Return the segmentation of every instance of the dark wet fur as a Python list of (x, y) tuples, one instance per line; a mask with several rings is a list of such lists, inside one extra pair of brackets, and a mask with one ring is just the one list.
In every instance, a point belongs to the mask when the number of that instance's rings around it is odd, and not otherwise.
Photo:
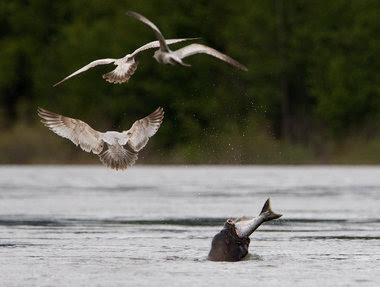
[(250, 241), (249, 237), (239, 238), (236, 232), (234, 227), (232, 227), (226, 223), (223, 229), (219, 233), (215, 235), (212, 242), (212, 246), (207, 259), (214, 261), (238, 261), (245, 257), (248, 253)]
[(249, 236), (253, 232), (264, 222), (273, 220), (278, 218), (282, 216), (281, 214), (277, 214), (272, 211), (270, 204), (270, 199), (268, 198), (263, 207), (260, 214), (262, 221), (256, 228), (252, 229), (250, 233), (243, 237), (239, 237), (236, 232), (235, 223), (230, 219), (225, 223), (223, 229), (219, 233), (214, 236), (212, 243), (211, 249), (208, 256), (208, 259), (214, 261), (239, 261), (247, 255), (250, 242)]

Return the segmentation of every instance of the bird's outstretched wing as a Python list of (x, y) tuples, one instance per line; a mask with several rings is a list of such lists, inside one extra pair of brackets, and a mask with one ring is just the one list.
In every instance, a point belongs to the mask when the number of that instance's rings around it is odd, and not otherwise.
[(100, 161), (106, 166), (113, 169), (119, 170), (123, 170), (135, 164), (136, 161), (138, 157), (138, 153), (136, 152), (129, 151), (125, 149), (120, 145), (117, 143), (113, 145), (111, 145), (107, 144), (108, 148), (108, 149), (103, 152), (99, 155)]
[(98, 154), (102, 151), (103, 147), (103, 141), (101, 138), (101, 133), (93, 129), (87, 124), (79, 119), (75, 119), (63, 116), (38, 107), (38, 115), (42, 118), (41, 122), (47, 127), (55, 133), (59, 135), (72, 141), (75, 145), (79, 145), (84, 151), (89, 152), (93, 152), (94, 154)]
[(230, 64), (236, 67), (245, 71), (249, 70), (246, 67), (230, 57), (210, 47), (201, 44), (197, 44), (195, 43), (184, 47), (173, 52), (176, 54), (182, 59), (192, 55), (200, 53), (204, 53), (213, 56)]
[[(159, 48), (160, 46), (160, 42), (158, 41), (152, 41), (140, 47), (133, 52), (133, 53), (129, 56), (134, 57), (139, 53), (145, 50), (155, 48)], [(195, 37), (193, 38), (189, 38), (171, 39), (165, 40), (167, 45), (170, 45), (186, 41), (197, 40), (201, 38), (199, 37)]]
[(154, 112), (142, 119), (135, 121), (131, 128), (126, 132), (129, 139), (128, 142), (129, 146), (136, 152), (141, 150), (147, 143), (150, 137), (151, 137), (156, 133), (160, 126), (162, 122), (164, 117), (164, 113), (163, 109), (159, 106)]
[(169, 52), (169, 49), (164, 37), (163, 36), (161, 32), (156, 25), (149, 20), (147, 18), (140, 14), (132, 11), (127, 11), (126, 13), (127, 15), (135, 18), (149, 26), (154, 32), (156, 36), (160, 43), (160, 50), (165, 52)]
[(76, 71), (68, 76), (62, 80), (53, 85), (54, 87), (60, 84), (66, 80), (83, 72), (88, 70), (89, 69), (99, 65), (103, 65), (112, 63), (116, 61), (116, 59), (106, 58), (108, 59), (101, 59), (93, 61), (85, 66)]

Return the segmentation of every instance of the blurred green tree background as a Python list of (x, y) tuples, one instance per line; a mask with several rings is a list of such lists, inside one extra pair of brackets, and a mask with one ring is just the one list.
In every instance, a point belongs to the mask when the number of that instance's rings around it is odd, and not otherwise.
[[(267, 1), (246, 0), (232, 1), (187, 1), (69, 0), (65, 1), (25, 0), (1, 1), (0, 11), (0, 163), (98, 163), (97, 157), (83, 152), (67, 140), (55, 135), (40, 123), (35, 109), (39, 106), (64, 115), (84, 120), (97, 130), (127, 130), (136, 119), (144, 117), (160, 105), (166, 112), (163, 125), (140, 155), (139, 163), (270, 164), (309, 164), (330, 163), (353, 164), (380, 164), (379, 35), (379, 1), (372, 0), (336, 1), (275, 0)], [(155, 40), (154, 34), (147, 26), (124, 14), (128, 10), (137, 11), (152, 20), (161, 30), (166, 38), (201, 37), (199, 42), (220, 50), (248, 67), (249, 71), (245, 72), (207, 55), (195, 55), (184, 60), (192, 67), (160, 65), (152, 58), (153, 49), (142, 53), (136, 59), (141, 63), (128, 84), (114, 85), (103, 80), (101, 75), (112, 70), (113, 65), (99, 66), (75, 77), (54, 88), (53, 84), (95, 59), (104, 58), (119, 58), (148, 42)], [(172, 47), (180, 48), (183, 43)]]

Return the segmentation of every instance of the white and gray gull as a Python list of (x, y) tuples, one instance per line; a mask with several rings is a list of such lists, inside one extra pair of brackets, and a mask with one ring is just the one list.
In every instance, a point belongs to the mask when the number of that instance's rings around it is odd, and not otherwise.
[(240, 69), (247, 71), (248, 69), (244, 66), (235, 60), (228, 56), (212, 48), (205, 45), (199, 44), (191, 44), (180, 49), (173, 51), (168, 48), (169, 40), (165, 40), (161, 32), (155, 24), (142, 15), (138, 13), (131, 11), (127, 11), (126, 14), (137, 19), (142, 22), (149, 26), (154, 32), (156, 36), (160, 43), (159, 50), (155, 51), (154, 56), (158, 63), (175, 65), (190, 66), (189, 64), (183, 62), (182, 59), (192, 55), (202, 53), (207, 54), (213, 56), (230, 64)]
[[(160, 47), (159, 41), (153, 41), (142, 46), (134, 51), (133, 53), (125, 55), (124, 57), (117, 59), (111, 58), (99, 59), (91, 62), (85, 66), (76, 71), (54, 85), (54, 87), (71, 78), (96, 66), (100, 65), (104, 65), (113, 63), (117, 67), (110, 72), (103, 75), (103, 78), (110, 83), (119, 84), (129, 81), (130, 77), (133, 75), (137, 68), (139, 62), (135, 61), (135, 57), (141, 52), (148, 49), (156, 48)], [(180, 39), (170, 39), (165, 42), (169, 45), (185, 41), (194, 40), (200, 38), (184, 38)]]
[[(72, 141), (75, 145), (79, 145), (84, 151), (93, 153), (99, 155), (100, 161), (107, 167), (118, 170), (123, 170), (135, 164), (138, 157), (138, 151), (145, 147), (148, 141), (158, 130), (164, 118), (164, 111), (160, 106), (151, 114), (139, 120), (135, 121), (130, 129), (122, 132), (113, 131), (101, 132), (95, 130), (86, 123), (80, 120), (57, 114), (38, 107), (38, 115), (42, 118), (41, 122), (47, 127), (55, 133)], [(122, 146), (128, 144), (131, 150), (126, 149)], [(104, 142), (109, 149), (103, 151)]]

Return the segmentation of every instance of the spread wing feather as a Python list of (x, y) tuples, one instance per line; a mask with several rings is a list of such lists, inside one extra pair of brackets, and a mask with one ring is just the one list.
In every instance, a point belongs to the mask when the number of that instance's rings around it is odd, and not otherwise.
[(106, 59), (101, 59), (93, 61), (85, 66), (76, 71), (65, 78), (57, 83), (53, 85), (54, 87), (60, 84), (66, 80), (70, 78), (88, 70), (89, 69), (99, 65), (103, 65), (112, 63), (116, 61), (116, 59), (108, 58)]
[(129, 138), (128, 143), (131, 148), (136, 152), (141, 150), (147, 143), (150, 137), (156, 133), (160, 126), (164, 117), (164, 113), (163, 109), (159, 106), (154, 112), (142, 119), (135, 121), (131, 128), (126, 132)]
[(101, 133), (93, 129), (87, 124), (79, 119), (75, 119), (56, 114), (47, 110), (38, 107), (38, 115), (42, 118), (41, 122), (47, 127), (55, 133), (59, 135), (72, 141), (75, 145), (79, 145), (84, 151), (89, 152), (93, 152), (94, 154), (98, 154), (102, 151), (103, 147), (103, 141), (101, 138)]
[(169, 49), (164, 37), (163, 36), (161, 32), (156, 25), (149, 20), (147, 18), (140, 14), (132, 11), (128, 11), (127, 14), (128, 15), (132, 17), (133, 17), (149, 26), (154, 32), (160, 44), (160, 48), (162, 51), (169, 52)]
[[(155, 48), (159, 48), (160, 46), (160, 42), (158, 41), (152, 41), (142, 46), (134, 51), (131, 55), (131, 57), (134, 57), (139, 53), (145, 50)], [(181, 42), (194, 40), (201, 39), (198, 37), (194, 37), (196, 38), (189, 38), (171, 39), (165, 40), (167, 45), (169, 45), (179, 43)]]
[(248, 69), (244, 66), (235, 60), (228, 56), (210, 47), (200, 44), (196, 44), (194, 43), (177, 50), (173, 53), (176, 53), (181, 59), (195, 54), (202, 53), (207, 54), (213, 56), (234, 66), (240, 69), (247, 71)]

